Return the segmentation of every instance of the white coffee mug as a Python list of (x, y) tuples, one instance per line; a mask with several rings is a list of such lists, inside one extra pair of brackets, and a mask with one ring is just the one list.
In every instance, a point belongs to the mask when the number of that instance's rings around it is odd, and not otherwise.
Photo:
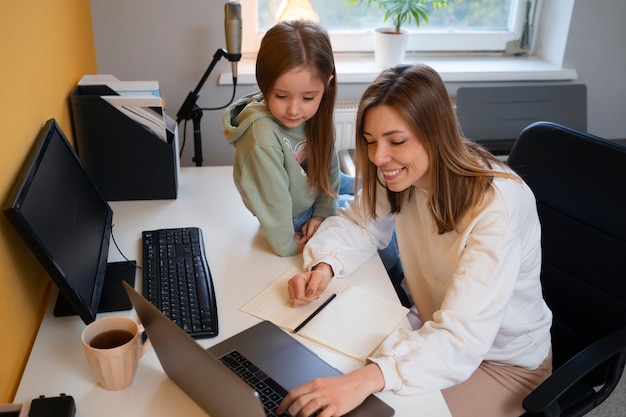
[(142, 341), (143, 327), (128, 317), (115, 316), (98, 319), (88, 325), (84, 330), (81, 337), (83, 349), (88, 363), (97, 380), (106, 390), (120, 390), (131, 384), (137, 371), (139, 361), (150, 345), (148, 340)]

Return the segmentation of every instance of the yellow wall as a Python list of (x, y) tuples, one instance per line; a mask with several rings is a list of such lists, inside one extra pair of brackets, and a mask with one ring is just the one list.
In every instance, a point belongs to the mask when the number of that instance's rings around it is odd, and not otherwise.
[[(12, 188), (33, 143), (46, 120), (55, 117), (69, 139), (73, 141), (70, 114), (69, 95), (82, 75), (97, 72), (90, 6), (89, 0), (32, 0), (20, 1), (0, 0), (0, 204), (4, 210)], [(0, 403), (12, 402), (45, 308), (51, 281), (3, 214), (0, 217)]]

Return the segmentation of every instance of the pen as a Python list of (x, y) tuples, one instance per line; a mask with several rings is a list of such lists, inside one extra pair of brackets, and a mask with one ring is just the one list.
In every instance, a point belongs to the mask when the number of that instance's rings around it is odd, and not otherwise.
[(308, 323), (326, 307), (337, 295), (338, 294), (334, 293), (322, 304), (309, 316), (299, 325), (294, 329), (294, 333), (297, 333)]

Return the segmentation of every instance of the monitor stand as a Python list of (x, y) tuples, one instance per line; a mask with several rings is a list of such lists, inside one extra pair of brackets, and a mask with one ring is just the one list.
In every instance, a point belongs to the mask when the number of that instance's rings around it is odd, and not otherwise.
[[(122, 261), (120, 262), (108, 263), (102, 290), (98, 313), (112, 312), (132, 309), (132, 305), (127, 295), (121, 282), (125, 281), (134, 287), (137, 266), (135, 261)], [(77, 314), (72, 306), (59, 291), (54, 310), (54, 316), (69, 316)]]

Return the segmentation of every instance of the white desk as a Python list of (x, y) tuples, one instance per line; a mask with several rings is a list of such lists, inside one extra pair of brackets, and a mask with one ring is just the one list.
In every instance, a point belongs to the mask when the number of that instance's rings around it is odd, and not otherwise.
[[(179, 180), (179, 197), (175, 200), (112, 202), (115, 240), (126, 256), (139, 261), (141, 231), (167, 227), (198, 226), (203, 229), (206, 252), (216, 291), (220, 327), (218, 338), (198, 340), (204, 347), (210, 346), (256, 323), (257, 319), (239, 311), (239, 308), (292, 266), (301, 266), (301, 256), (282, 258), (273, 254), (259, 227), (258, 221), (246, 210), (233, 184), (231, 167), (190, 167), (181, 169)], [(74, 397), (77, 408), (76, 417), (145, 416), (205, 416), (204, 412), (165, 375), (152, 348), (142, 358), (132, 386), (120, 391), (108, 391), (98, 385), (89, 370), (80, 343), (80, 335), (85, 326), (78, 316), (55, 318), (52, 313), (56, 294), (51, 301), (41, 326), (14, 401), (29, 404), (31, 400), (41, 395), (54, 396), (65, 393)], [(439, 391), (419, 396), (399, 396), (389, 392), (376, 394), (395, 409), (398, 417), (412, 416), (451, 417)], [(347, 279), (367, 290), (391, 299), (397, 298), (378, 256), (374, 258)], [(305, 340), (300, 339), (334, 367), (346, 372), (361, 366), (359, 362)], [(112, 242), (108, 261), (118, 261), (123, 259)], [(134, 315), (133, 311), (108, 314)]]

